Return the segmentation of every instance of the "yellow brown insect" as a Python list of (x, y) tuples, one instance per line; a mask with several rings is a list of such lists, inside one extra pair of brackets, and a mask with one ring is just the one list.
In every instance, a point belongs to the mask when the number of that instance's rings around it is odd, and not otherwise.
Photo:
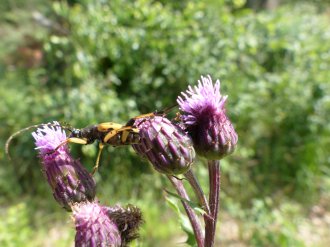
[(7, 140), (5, 145), (6, 153), (10, 159), (9, 148), (10, 144), (14, 137), (15, 137), (21, 133), (29, 130), (35, 128), (39, 128), (46, 125), (51, 126), (59, 127), (63, 129), (68, 130), (70, 133), (69, 137), (55, 148), (53, 152), (55, 152), (61, 147), (69, 143), (74, 143), (84, 145), (91, 144), (98, 140), (99, 145), (99, 149), (96, 161), (92, 174), (94, 174), (98, 168), (102, 151), (105, 145), (118, 146), (130, 145), (139, 143), (140, 139), (139, 133), (139, 129), (135, 125), (136, 120), (141, 119), (145, 119), (150, 118), (156, 116), (166, 115), (176, 105), (166, 109), (166, 110), (144, 114), (132, 118), (124, 125), (112, 122), (108, 122), (92, 125), (82, 128), (74, 128), (70, 126), (66, 125), (56, 124), (45, 124), (33, 125), (20, 130), (11, 135)]

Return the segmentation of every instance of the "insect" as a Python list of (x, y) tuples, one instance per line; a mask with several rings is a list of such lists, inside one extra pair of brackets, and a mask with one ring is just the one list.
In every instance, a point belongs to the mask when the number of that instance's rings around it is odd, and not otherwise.
[(120, 124), (112, 122), (105, 122), (107, 123), (102, 123), (88, 126), (80, 129), (72, 127), (68, 125), (54, 124), (42, 124), (29, 126), (18, 131), (11, 135), (6, 141), (5, 148), (7, 156), (11, 159), (9, 152), (10, 143), (15, 137), (23, 132), (30, 130), (30, 129), (39, 128), (46, 125), (51, 126), (59, 127), (70, 132), (70, 134), (68, 138), (57, 146), (51, 153), (56, 152), (59, 148), (68, 143), (73, 143), (85, 145), (91, 144), (98, 140), (99, 144), (99, 149), (95, 166), (94, 166), (92, 174), (96, 172), (98, 168), (101, 155), (103, 149), (106, 144), (113, 146), (121, 146), (126, 145), (137, 144), (140, 139), (139, 134), (139, 130), (131, 126), (127, 126)]
[(56, 126), (71, 132), (68, 138), (57, 146), (52, 153), (57, 151), (61, 147), (69, 143), (74, 143), (84, 145), (91, 144), (98, 140), (99, 146), (99, 150), (97, 156), (96, 163), (93, 169), (92, 174), (96, 172), (99, 167), (101, 154), (103, 149), (105, 145), (118, 146), (130, 145), (134, 144), (138, 144), (140, 140), (139, 129), (134, 126), (137, 119), (146, 119), (151, 118), (157, 116), (165, 116), (175, 105), (162, 111), (157, 111), (150, 113), (140, 115), (132, 118), (124, 125), (112, 122), (107, 122), (88, 126), (80, 129), (72, 127), (68, 125), (52, 124), (47, 124), (33, 125), (22, 129), (18, 131), (13, 134), (7, 139), (6, 146), (6, 152), (8, 157), (10, 158), (9, 151), (9, 147), (11, 142), (13, 138), (23, 132), (46, 125)]
[(141, 119), (146, 119), (151, 118), (155, 116), (164, 116), (177, 105), (164, 109), (166, 110), (158, 111), (140, 115), (132, 118), (124, 125), (116, 123), (110, 122), (102, 123), (85, 127), (81, 129), (71, 129), (71, 133), (68, 139), (63, 142), (57, 147), (55, 148), (54, 152), (64, 145), (68, 143), (75, 143), (85, 145), (87, 145), (97, 141), (99, 142), (99, 149), (96, 161), (92, 174), (96, 172), (99, 166), (99, 163), (102, 151), (105, 145), (108, 144), (114, 146), (120, 146), (127, 145), (138, 144), (140, 140), (139, 132), (138, 128), (134, 126), (136, 120)]
[(92, 174), (96, 172), (99, 166), (99, 163), (102, 151), (105, 145), (118, 146), (136, 144), (140, 142), (139, 130), (131, 126), (127, 126), (112, 122), (105, 122), (107, 123), (102, 123), (88, 126), (82, 129), (72, 128), (70, 136), (64, 141), (57, 146), (53, 152), (55, 152), (62, 146), (68, 143), (73, 143), (85, 145), (91, 144), (98, 140), (99, 145), (99, 149), (96, 161)]

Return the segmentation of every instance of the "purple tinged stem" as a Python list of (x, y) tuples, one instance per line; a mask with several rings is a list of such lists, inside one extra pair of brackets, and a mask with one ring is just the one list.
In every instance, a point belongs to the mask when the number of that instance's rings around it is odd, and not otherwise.
[(211, 216), (211, 220), (206, 220), (205, 225), (205, 247), (213, 247), (214, 245), (214, 240), (215, 236), (217, 219), (218, 215), (220, 194), (220, 164), (219, 160), (209, 160), (208, 162), (209, 176), (209, 182), (210, 188), (209, 201)]
[[(200, 221), (198, 217), (194, 211), (189, 205), (187, 202), (182, 200), (183, 201), (181, 201), (184, 207), (193, 229), (197, 244), (198, 247), (204, 247), (204, 239), (203, 232), (201, 226)], [(179, 196), (187, 200), (190, 200), (188, 195), (183, 185), (182, 181), (179, 180), (172, 176), (168, 175), (168, 178), (171, 182), (175, 188)]]
[(199, 201), (207, 215), (210, 216), (210, 211), (209, 204), (205, 195), (199, 183), (197, 178), (193, 172), (191, 171), (193, 170), (189, 170), (188, 172), (184, 174), (184, 175), (192, 187)]
[(213, 218), (210, 210), (209, 203), (196, 177), (193, 172), (190, 169), (185, 175), (186, 178), (192, 187), (200, 203), (203, 207), (203, 208), (206, 213), (202, 216), (204, 217), (205, 229), (205, 246), (212, 246), (211, 240), (212, 236), (211, 234), (213, 231)]

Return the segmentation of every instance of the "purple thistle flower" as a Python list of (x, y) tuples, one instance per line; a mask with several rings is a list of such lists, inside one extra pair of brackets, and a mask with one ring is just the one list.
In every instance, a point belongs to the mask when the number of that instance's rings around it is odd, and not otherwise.
[(122, 246), (120, 233), (116, 224), (110, 218), (107, 213), (107, 209), (96, 202), (88, 202), (84, 203), (78, 203), (73, 206), (73, 216), (75, 224), (76, 229), (75, 244), (76, 247), (118, 247)]
[(132, 145), (136, 152), (149, 160), (157, 171), (169, 175), (184, 174), (190, 169), (195, 157), (195, 152), (190, 137), (178, 126), (172, 123), (166, 118), (159, 116), (138, 120), (135, 125), (138, 128), (141, 139), (140, 143)]
[(57, 202), (67, 210), (71, 212), (71, 207), (74, 203), (88, 201), (93, 201), (95, 197), (95, 190), (96, 186), (92, 176), (89, 173), (81, 164), (78, 160), (73, 159), (70, 154), (67, 145), (64, 145), (54, 152), (55, 148), (64, 141), (66, 140), (66, 135), (57, 122), (52, 123), (54, 124), (47, 124), (33, 132), (32, 134), (35, 140), (36, 149), (38, 149), (40, 158), (41, 158), (43, 171), (46, 178), (53, 191), (53, 195)]
[(198, 81), (198, 85), (193, 87), (189, 86), (187, 91), (180, 93), (183, 95), (178, 97), (177, 101), (183, 113), (182, 114), (181, 119), (192, 138), (196, 152), (201, 155), (211, 160), (221, 159), (223, 157), (233, 152), (236, 146), (238, 138), (232, 124), (226, 115), (225, 102), (226, 104), (227, 96), (220, 95), (220, 81), (218, 80), (213, 84), (212, 79), (209, 74), (207, 77), (201, 76), (201, 80)]

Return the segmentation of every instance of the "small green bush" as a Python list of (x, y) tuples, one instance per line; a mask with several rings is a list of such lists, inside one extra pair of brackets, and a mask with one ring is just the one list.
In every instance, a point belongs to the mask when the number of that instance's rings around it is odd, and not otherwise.
[[(77, 1), (54, 1), (44, 14), (57, 27), (45, 30), (36, 25), (36, 40), (41, 43), (43, 61), (40, 66), (29, 68), (11, 62), (11, 57), (16, 47), (21, 45), (23, 29), (15, 29), (13, 38), (8, 36), (0, 42), (1, 51), (0, 76), (0, 97), (2, 105), (0, 109), (0, 145), (4, 145), (6, 138), (15, 131), (26, 126), (56, 120), (66, 121), (76, 127), (83, 127), (89, 124), (111, 121), (123, 123), (133, 116), (173, 105), (179, 93), (188, 83), (194, 84), (201, 74), (211, 74), (213, 78), (221, 78), (223, 94), (228, 94), (228, 113), (239, 135), (239, 145), (233, 157), (222, 164), (224, 174), (222, 178), (226, 209), (233, 200), (244, 210), (257, 207), (250, 203), (252, 197), (256, 202), (275, 195), (271, 209), (285, 195), (302, 203), (315, 204), (320, 194), (328, 195), (329, 160), (328, 151), (330, 132), (330, 69), (330, 41), (329, 17), (321, 12), (319, 7), (309, 4), (285, 5), (273, 11), (260, 11), (256, 13), (239, 5), (229, 4), (225, 1), (154, 1), (148, 0), (126, 1), (81, 0)], [(5, 152), (0, 148), (0, 194), (4, 195), (1, 201), (27, 193), (44, 195), (49, 192), (44, 184), (30, 135), (23, 134), (13, 141), (10, 151), (14, 161), (10, 162), (5, 158)], [(98, 178), (104, 180), (104, 189), (117, 193), (114, 197), (129, 198), (134, 190), (134, 198), (142, 197), (146, 189), (139, 176), (154, 176), (149, 166), (135, 156), (131, 149), (110, 147), (104, 154)], [(300, 244), (294, 235), (297, 230), (290, 224), (281, 231), (272, 236), (273, 228), (251, 235), (251, 244), (272, 245)], [(83, 147), (72, 145), (73, 151), (89, 169), (95, 164), (96, 145)], [(273, 210), (262, 209), (262, 214), (267, 220), (246, 218), (258, 228), (273, 220)], [(18, 17), (6, 19), (0, 24), (9, 30), (15, 25), (21, 25)], [(161, 197), (161, 180), (156, 176), (149, 180), (157, 184), (154, 196)], [(7, 12), (16, 10), (7, 0), (4, 8)], [(25, 18), (23, 23), (31, 24), (31, 20)]]

